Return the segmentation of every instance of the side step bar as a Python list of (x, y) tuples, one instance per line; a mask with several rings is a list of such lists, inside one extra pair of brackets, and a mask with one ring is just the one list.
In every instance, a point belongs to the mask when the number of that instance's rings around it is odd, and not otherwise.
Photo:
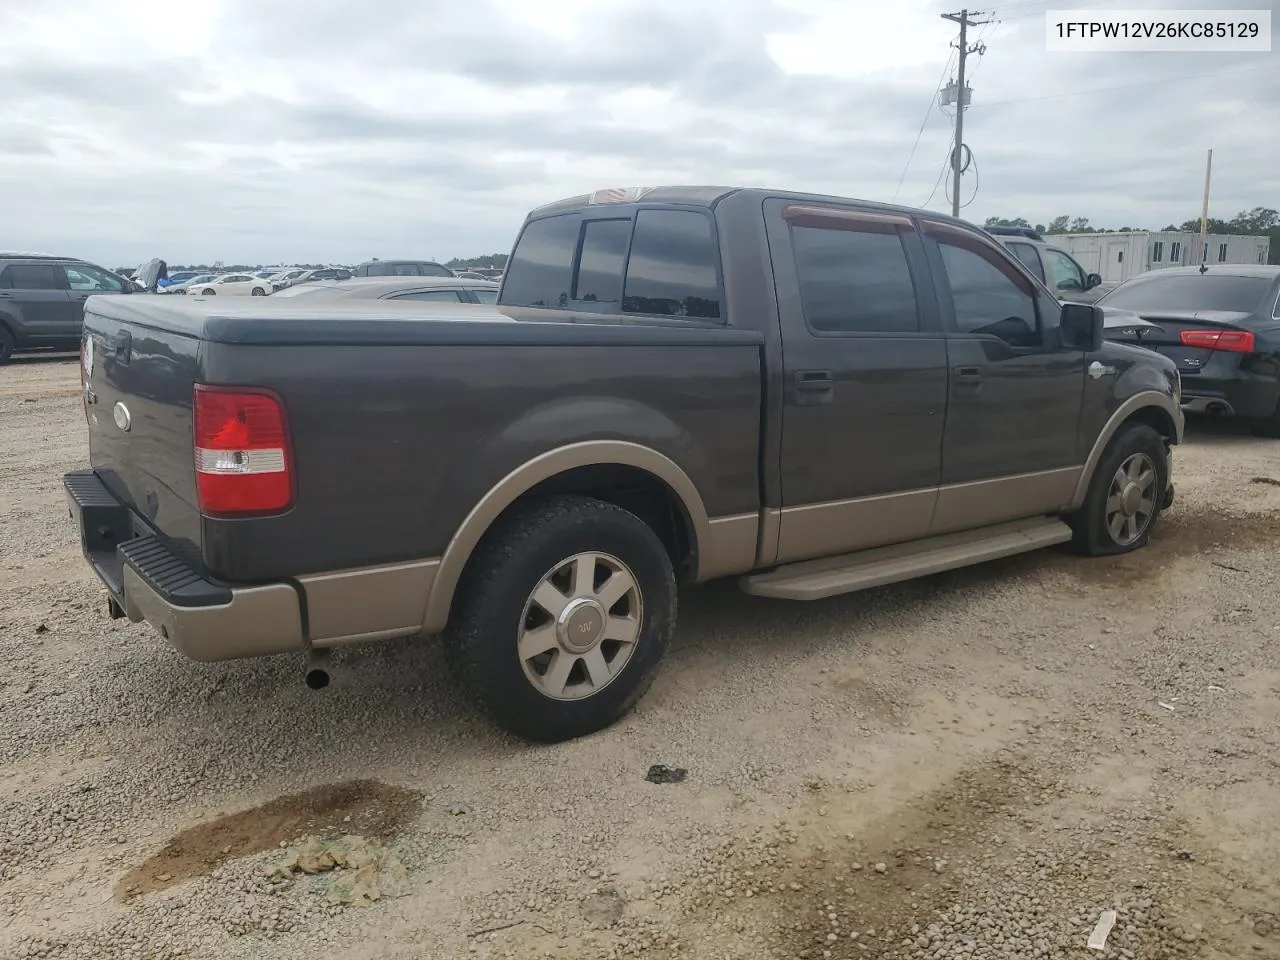
[(778, 599), (815, 600), (924, 576), (1038, 549), (1071, 540), (1072, 532), (1066, 523), (1055, 517), (1042, 517), (1002, 524), (977, 530), (939, 536), (822, 559), (789, 564), (770, 571), (740, 578), (739, 585), (745, 593)]

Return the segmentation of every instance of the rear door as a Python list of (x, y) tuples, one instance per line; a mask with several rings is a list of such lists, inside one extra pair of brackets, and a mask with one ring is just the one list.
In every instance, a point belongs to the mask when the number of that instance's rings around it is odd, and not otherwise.
[(1084, 351), (1062, 348), (1057, 331), (1061, 304), (1020, 270), (1005, 251), (976, 232), (949, 223), (925, 221), (925, 244), (935, 281), (946, 338), (949, 386), (939, 494), (932, 532), (939, 534), (1052, 512), (1069, 503), (1080, 471), (1077, 453), (1077, 433), (1084, 391), (1086, 358)]
[(937, 495), (946, 404), (947, 358), (921, 241), (910, 218), (843, 205), (771, 198), (764, 205), (783, 341), (784, 375), (781, 457), (782, 511), (777, 562), (782, 563), (916, 539), (927, 534)]
[(19, 339), (34, 343), (47, 344), (62, 340), (78, 340), (80, 325), (80, 305), (71, 303), (62, 269), (51, 263), (30, 262), (26, 263), (11, 263), (0, 272), (0, 300), (18, 319), (22, 330), (16, 332)]

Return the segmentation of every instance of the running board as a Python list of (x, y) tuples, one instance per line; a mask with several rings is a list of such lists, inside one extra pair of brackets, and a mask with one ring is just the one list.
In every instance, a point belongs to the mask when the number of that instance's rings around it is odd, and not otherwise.
[(851, 553), (839, 556), (789, 564), (770, 571), (740, 578), (739, 585), (744, 592), (763, 597), (797, 600), (815, 600), (911, 579), (1034, 550), (1065, 542), (1072, 538), (1072, 530), (1056, 517), (1041, 517)]

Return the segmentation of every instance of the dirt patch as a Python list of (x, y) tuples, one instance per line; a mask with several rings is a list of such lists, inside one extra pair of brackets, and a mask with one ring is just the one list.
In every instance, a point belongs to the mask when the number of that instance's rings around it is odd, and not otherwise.
[(1276, 486), (1280, 486), (1280, 480), (1269, 477), (1262, 477), (1260, 476), (1251, 478), (1249, 482), (1253, 484), (1258, 484)]
[(280, 797), (256, 807), (228, 814), (184, 830), (172, 838), (160, 851), (124, 875), (116, 885), (115, 895), (125, 901), (211, 872), (228, 861), (277, 848), (283, 842), (291, 842), (305, 834), (322, 835), (328, 832), (353, 833), (386, 841), (418, 812), (422, 794), (372, 780), (353, 780)]
[(1090, 585), (1126, 586), (1138, 582), (1166, 579), (1169, 575), (1168, 564), (1173, 561), (1211, 554), (1225, 548), (1248, 548), (1280, 542), (1280, 514), (1234, 514), (1209, 510), (1180, 508), (1176, 506), (1169, 513), (1161, 515), (1146, 547), (1128, 554), (1114, 557), (1084, 558), (1059, 554), (1057, 562), (1078, 579)]

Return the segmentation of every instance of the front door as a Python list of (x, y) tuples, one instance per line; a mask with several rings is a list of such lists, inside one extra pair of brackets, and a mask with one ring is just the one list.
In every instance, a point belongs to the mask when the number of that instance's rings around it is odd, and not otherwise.
[(778, 197), (765, 206), (783, 340), (784, 376), (780, 469), (782, 500), (777, 562), (782, 563), (914, 539), (927, 534), (937, 494), (946, 401), (946, 347), (928, 284), (928, 269), (920, 239), (909, 217), (832, 204), (795, 203)]
[(1008, 253), (971, 230), (931, 221), (926, 224), (926, 247), (939, 295), (950, 373), (938, 501), (931, 533), (938, 534), (1054, 512), (1069, 504), (1081, 469), (1076, 452), (1076, 439), (1084, 389), (1086, 356), (1081, 350), (1061, 348), (1058, 333), (1059, 303), (1020, 270)]
[(15, 332), (19, 339), (36, 343), (50, 343), (60, 339), (78, 340), (80, 327), (76, 321), (82, 306), (70, 300), (61, 268), (49, 263), (14, 263), (0, 271), (0, 302), (19, 318), (22, 329)]

